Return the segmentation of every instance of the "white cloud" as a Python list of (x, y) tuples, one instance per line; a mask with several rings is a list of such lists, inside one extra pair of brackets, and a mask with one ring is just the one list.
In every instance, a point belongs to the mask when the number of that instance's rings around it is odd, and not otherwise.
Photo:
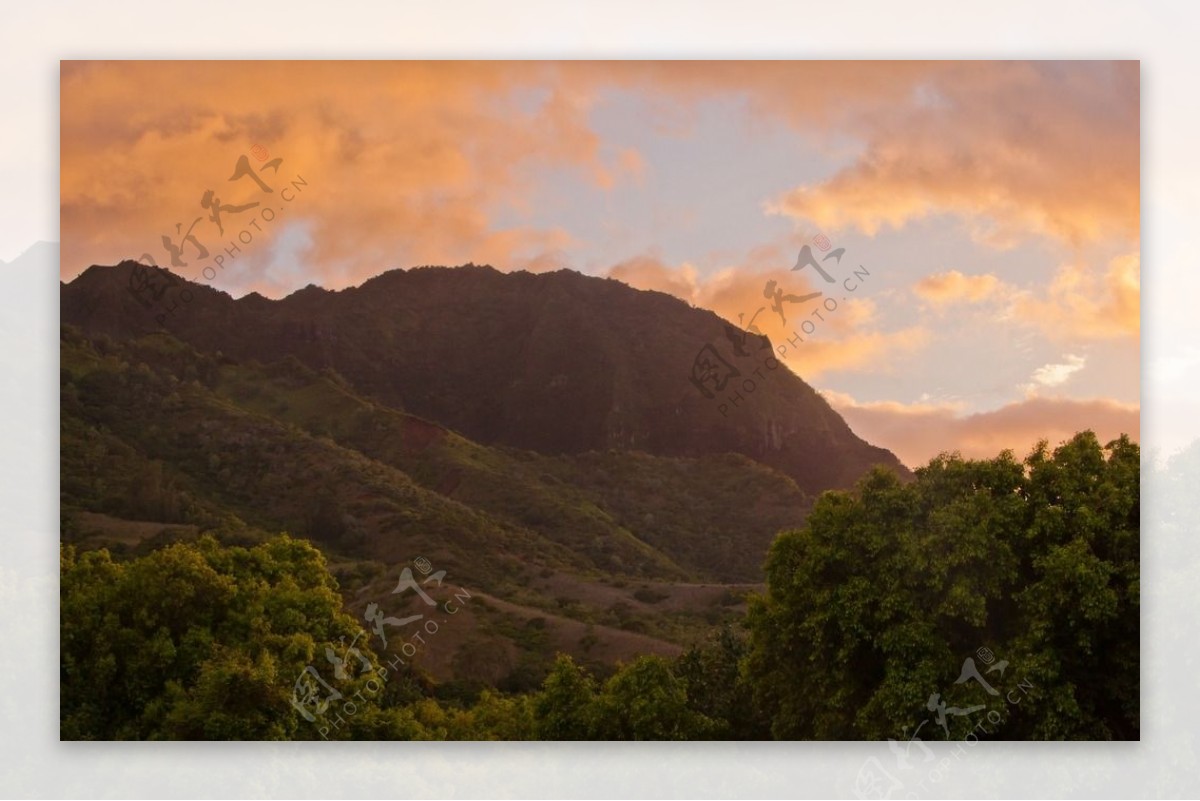
[(1054, 387), (1062, 385), (1069, 380), (1071, 376), (1084, 368), (1086, 364), (1086, 357), (1070, 354), (1066, 354), (1064, 362), (1047, 364), (1035, 370), (1032, 376), (1033, 383), (1027, 386), (1027, 390), (1033, 391), (1040, 387)]

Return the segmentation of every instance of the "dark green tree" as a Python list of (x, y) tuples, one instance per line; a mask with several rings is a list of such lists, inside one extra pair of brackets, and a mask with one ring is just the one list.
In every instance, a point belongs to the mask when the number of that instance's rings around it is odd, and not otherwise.
[[(759, 707), (770, 712), (772, 733), (779, 738), (852, 739), (905, 738), (933, 717), (937, 704), (964, 709), (983, 704), (1001, 716), (998, 735), (1006, 739), (1137, 738), (1138, 729), (1138, 660), (1139, 451), (1125, 436), (1102, 448), (1091, 432), (1084, 432), (1050, 453), (1043, 443), (1021, 464), (1008, 453), (987, 461), (943, 455), (917, 471), (915, 481), (907, 484), (881, 469), (863, 479), (855, 492), (823, 494), (804, 528), (780, 535), (767, 560), (767, 592), (753, 601), (750, 612), (751, 648), (745, 664)], [(997, 700), (976, 681), (956, 683), (980, 647), (990, 648), (1008, 666), (991, 680), (1005, 689), (1024, 683), (1019, 704)], [(922, 736), (963, 736), (978, 720), (963, 715), (923, 730)]]
[(744, 637), (727, 624), (702, 643), (691, 648), (678, 658), (672, 670), (686, 682), (689, 706), (712, 721), (714, 726), (711, 736), (716, 739), (741, 740), (770, 739), (770, 722), (757, 705), (752, 688), (740, 669), (747, 653), (747, 644)]

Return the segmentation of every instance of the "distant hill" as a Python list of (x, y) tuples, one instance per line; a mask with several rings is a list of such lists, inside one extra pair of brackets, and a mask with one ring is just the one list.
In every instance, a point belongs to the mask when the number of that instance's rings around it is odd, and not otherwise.
[[(62, 322), (123, 339), (163, 329), (202, 352), (267, 363), (292, 357), (313, 370), (332, 369), (361, 395), (440, 424), (478, 443), (510, 446), (550, 455), (616, 450), (689, 457), (736, 452), (789, 475), (806, 494), (850, 486), (874, 464), (908, 474), (893, 454), (859, 439), (816, 391), (782, 365), (766, 370), (769, 342), (750, 334), (735, 347), (727, 321), (670, 296), (564, 270), (549, 274), (503, 273), (489, 267), (431, 267), (389, 271), (354, 288), (333, 292), (310, 286), (276, 302), (254, 294), (240, 299), (132, 261), (111, 267), (94, 266), (62, 288)], [(692, 382), (698, 353), (719, 371), (711, 382)], [(741, 373), (718, 387), (733, 369)]]

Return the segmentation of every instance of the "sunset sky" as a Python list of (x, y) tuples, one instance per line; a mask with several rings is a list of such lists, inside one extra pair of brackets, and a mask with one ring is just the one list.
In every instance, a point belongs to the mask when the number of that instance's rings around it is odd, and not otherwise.
[[(796, 296), (823, 291), (839, 302), (784, 362), (829, 399), (857, 433), (914, 466), (945, 449), (983, 457), (1093, 427), (1103, 439), (1139, 430), (1139, 67), (1129, 62), (63, 62), (61, 80), (61, 274), (68, 281), (88, 267), (150, 253), (162, 266), (172, 266), (160, 240), (180, 223), (214, 254), (247, 230), (250, 239), (211, 281), (199, 272), (194, 246), (185, 245), (178, 273), (238, 296), (253, 291), (279, 298), (312, 282), (331, 289), (354, 285), (389, 268), (485, 262), (505, 271), (571, 269), (670, 293), (738, 323), (740, 313), (779, 345), (818, 304), (785, 304), (786, 325), (763, 293), (767, 281)], [(845, 255), (822, 263), (839, 281), (831, 286), (812, 268), (792, 272), (800, 248), (820, 234)], [(224, 206), (221, 235), (201, 200), (210, 189)], [(860, 266), (870, 273), (850, 295), (839, 282)], [(255, 174), (229, 181), (241, 156)]]

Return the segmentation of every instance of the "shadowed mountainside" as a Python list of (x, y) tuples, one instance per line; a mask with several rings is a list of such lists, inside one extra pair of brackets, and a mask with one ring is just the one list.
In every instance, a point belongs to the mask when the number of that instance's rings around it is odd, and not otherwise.
[[(112, 267), (92, 267), (62, 289), (62, 321), (89, 331), (126, 339), (163, 328), (200, 351), (268, 363), (291, 356), (312, 369), (332, 368), (360, 394), (443, 425), (478, 443), (506, 445), (552, 455), (614, 450), (687, 457), (734, 452), (786, 473), (805, 493), (848, 487), (874, 464), (909, 475), (892, 453), (862, 441), (813, 389), (783, 366), (766, 369), (767, 340), (748, 334), (743, 358), (733, 354), (725, 320), (670, 296), (564, 270), (549, 274), (503, 273), (485, 266), (391, 270), (354, 288), (333, 292), (310, 286), (276, 302), (253, 293), (240, 299), (132, 261)], [(742, 374), (709, 399), (689, 380), (696, 355), (710, 343)], [(129, 287), (143, 287), (140, 303)]]
[(644, 653), (670, 654), (742, 608), (742, 598), (761, 574), (761, 561), (777, 531), (800, 525), (812, 502), (789, 477), (736, 453), (687, 458), (618, 451), (556, 456), (472, 442), (446, 428), (358, 395), (335, 372), (310, 370), (292, 357), (266, 365), (199, 353), (163, 332), (123, 341), (64, 326), (61, 333), (61, 498), (64, 542), (86, 550), (108, 548), (122, 560), (209, 533), (228, 543), (252, 543), (283, 530), (311, 540), (326, 554), (349, 608), (360, 615), (371, 602), (394, 608), (396, 573), (421, 555), (480, 595), (423, 665), (436, 675), (511, 687), (537, 686), (556, 651), (568, 652), (600, 669)]

